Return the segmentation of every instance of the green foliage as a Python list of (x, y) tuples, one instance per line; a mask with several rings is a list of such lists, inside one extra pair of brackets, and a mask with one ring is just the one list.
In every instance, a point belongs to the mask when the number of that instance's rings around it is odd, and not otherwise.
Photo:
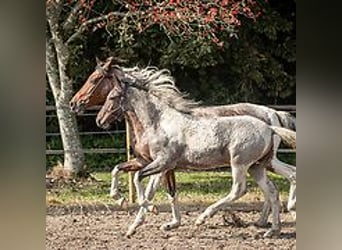
[(105, 55), (110, 54), (110, 50), (128, 59), (131, 66), (135, 64), (143, 65), (154, 65), (170, 69), (177, 80), (177, 86), (189, 93), (191, 97), (209, 104), (233, 103), (243, 101), (268, 104), (295, 104), (295, 40), (293, 8), (284, 8), (284, 4), (271, 3), (273, 5), (265, 5), (265, 15), (258, 18), (256, 22), (249, 19), (244, 19), (237, 35), (238, 39), (230, 37), (230, 32), (222, 31), (219, 37), (224, 43), (223, 49), (215, 44), (194, 36), (190, 39), (177, 36), (170, 37), (158, 26), (154, 25), (142, 33), (137, 33), (132, 30), (133, 40), (119, 47), (113, 44), (117, 42), (114, 38)]
[[(71, 47), (72, 53), (72, 59), (69, 66), (71, 74), (75, 80), (74, 88), (78, 89), (95, 66), (95, 56), (102, 58), (112, 55), (129, 60), (126, 66), (138, 65), (142, 66), (151, 65), (170, 69), (177, 80), (177, 85), (183, 90), (189, 93), (191, 97), (209, 104), (234, 103), (244, 101), (268, 104), (294, 104), (296, 100), (295, 75), (296, 50), (295, 45), (295, 1), (289, 1), (285, 2), (270, 2), (270, 4), (264, 4), (264, 14), (255, 21), (248, 18), (240, 18), (242, 22), (236, 38), (230, 36), (230, 31), (224, 29), (217, 37), (224, 42), (222, 47), (199, 36), (183, 37), (179, 35), (171, 36), (159, 25), (153, 25), (140, 33), (133, 28), (129, 20), (123, 19), (94, 32), (89, 31)], [(105, 8), (117, 8), (106, 4)]]
[(182, 68), (189, 66), (196, 70), (201, 70), (201, 68), (212, 67), (223, 61), (222, 57), (219, 56), (218, 49), (214, 44), (208, 44), (201, 40), (188, 40), (184, 41), (180, 41), (180, 43), (170, 42), (163, 52), (160, 58), (160, 67), (171, 67), (171, 69), (174, 64)]

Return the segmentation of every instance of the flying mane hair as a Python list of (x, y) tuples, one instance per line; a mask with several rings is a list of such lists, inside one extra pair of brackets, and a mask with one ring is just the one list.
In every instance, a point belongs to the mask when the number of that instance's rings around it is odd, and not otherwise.
[(197, 107), (200, 103), (188, 98), (188, 94), (184, 94), (177, 88), (175, 84), (175, 79), (171, 75), (170, 71), (166, 69), (162, 69), (160, 70), (156, 67), (148, 67), (141, 69), (138, 67), (134, 67), (132, 68), (122, 68), (125, 73), (127, 73), (126, 77), (127, 76), (136, 79), (132, 79), (135, 84), (139, 85), (147, 89), (148, 93), (153, 95), (159, 98), (165, 103), (171, 107), (179, 111), (186, 113), (191, 113), (193, 108)]

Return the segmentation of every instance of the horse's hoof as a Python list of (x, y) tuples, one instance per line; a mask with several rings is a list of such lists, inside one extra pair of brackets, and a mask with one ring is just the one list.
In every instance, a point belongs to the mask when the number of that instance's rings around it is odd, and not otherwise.
[(129, 230), (128, 230), (125, 236), (128, 238), (131, 238), (132, 235), (135, 234), (136, 231), (131, 229)]
[(291, 212), (289, 211), (295, 211), (296, 209), (296, 203), (291, 203), (287, 205), (287, 211)]
[(195, 223), (196, 226), (199, 226), (203, 224), (204, 222), (204, 218), (198, 218)]
[(266, 238), (279, 238), (280, 234), (280, 230), (276, 229), (272, 229), (268, 230), (268, 231), (264, 233), (263, 237)]
[(168, 231), (172, 229), (176, 228), (181, 224), (177, 223), (171, 223), (173, 222), (164, 224), (160, 227), (161, 230)]
[(294, 221), (296, 221), (296, 211), (290, 211), (290, 213)]
[(117, 191), (111, 191), (110, 193), (110, 197), (114, 199), (115, 200), (117, 200), (121, 198), (120, 193)]
[(171, 226), (168, 222), (167, 224), (163, 224), (160, 228), (161, 230), (166, 231), (167, 231), (171, 230)]
[(258, 221), (254, 223), (255, 226), (261, 228), (265, 228), (269, 227), (269, 223), (266, 221)]
[(159, 213), (159, 212), (158, 208), (154, 205), (149, 205), (148, 207), (148, 211), (154, 213), (152, 214), (158, 215)]
[(128, 209), (128, 204), (127, 200), (123, 197), (119, 199), (115, 202), (120, 206), (120, 207), (126, 210)]

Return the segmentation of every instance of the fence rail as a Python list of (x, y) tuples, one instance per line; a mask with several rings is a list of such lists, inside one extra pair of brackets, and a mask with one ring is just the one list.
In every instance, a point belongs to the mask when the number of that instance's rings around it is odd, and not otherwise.
[(292, 113), (296, 113), (296, 105), (265, 105), (268, 107), (278, 110), (287, 111)]
[[(79, 132), (79, 135), (105, 135), (118, 134), (122, 134), (126, 132), (126, 130), (113, 130), (111, 131), (93, 131)], [(60, 134), (59, 132), (56, 132), (52, 133), (46, 133), (46, 136), (59, 136)]]
[(77, 150), (49, 150), (51, 149), (46, 150), (46, 155), (61, 155), (65, 153), (66, 152), (76, 153), (77, 152), (82, 152), (88, 154), (101, 154), (116, 153), (121, 154), (126, 153), (126, 149), (124, 148), (93, 148), (91, 149), (83, 149), (79, 151)]
[[(126, 148), (82, 148), (83, 153), (88, 154), (126, 154), (127, 152)], [(127, 130), (114, 130), (110, 131), (84, 131), (78, 133), (83, 136), (89, 135), (103, 135), (108, 134), (106, 135), (119, 134), (125, 134)], [(279, 110), (286, 111), (292, 113), (296, 113), (296, 105), (266, 105), (269, 107)], [(78, 114), (78, 116), (83, 117), (90, 117), (98, 115), (96, 112), (88, 113), (90, 111), (97, 111), (103, 106), (95, 106), (86, 110), (87, 112), (82, 114)], [(63, 155), (65, 151), (62, 149), (46, 149), (46, 155)], [(296, 153), (296, 149), (278, 149), (277, 153)], [(47, 105), (46, 108), (46, 112), (56, 111), (56, 106)], [(47, 131), (46, 135), (47, 137), (54, 136), (60, 136), (59, 132), (48, 133)], [(48, 118), (52, 117), (56, 117), (56, 114), (47, 114), (46, 117)], [(71, 152), (77, 152), (75, 151), (68, 151)]]

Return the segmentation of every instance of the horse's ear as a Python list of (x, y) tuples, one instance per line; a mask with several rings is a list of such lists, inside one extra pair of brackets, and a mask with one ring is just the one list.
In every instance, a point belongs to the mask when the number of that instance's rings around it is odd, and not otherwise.
[(104, 70), (109, 70), (110, 69), (112, 64), (113, 64), (114, 60), (114, 58), (113, 57), (108, 57), (110, 58), (107, 58), (105, 63), (103, 67)]
[(111, 56), (107, 58), (106, 61), (107, 62), (112, 62), (110, 63), (114, 62), (114, 58), (115, 57)]
[(96, 56), (96, 61), (97, 65), (100, 65), (101, 64), (101, 60), (97, 57)]

